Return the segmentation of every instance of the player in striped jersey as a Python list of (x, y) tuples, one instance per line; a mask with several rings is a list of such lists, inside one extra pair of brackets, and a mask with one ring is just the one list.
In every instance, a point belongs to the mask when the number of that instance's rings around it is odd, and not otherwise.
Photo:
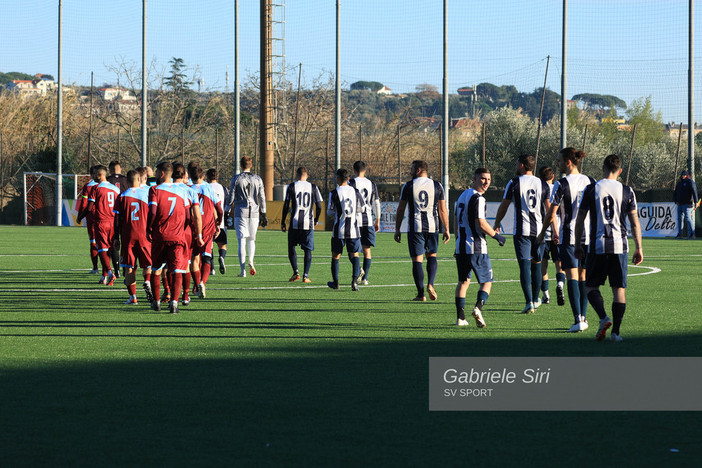
[[(541, 265), (542, 277), (542, 284), (541, 288), (542, 294), (542, 304), (550, 304), (549, 286), (548, 265), (549, 258), (553, 262), (556, 272), (557, 285), (556, 289), (558, 306), (564, 306), (564, 294), (563, 287), (565, 284), (565, 274), (562, 270), (558, 248), (557, 241), (553, 239), (552, 232), (553, 228), (549, 225), (544, 233), (543, 240), (545, 244), (544, 254)], [(554, 182), (555, 176), (552, 168), (548, 166), (544, 166), (539, 169), (539, 178), (548, 184), (550, 191), (550, 197), (552, 197), (555, 190)], [(541, 237), (538, 242), (541, 242)]]
[[(627, 283), (628, 244), (626, 222), (628, 217), (635, 244), (635, 249), (632, 260), (634, 265), (638, 265), (643, 261), (642, 236), (637, 211), (637, 205), (634, 190), (616, 180), (621, 173), (621, 159), (616, 155), (610, 155), (605, 158), (603, 165), (603, 179), (587, 187), (584, 192), (575, 224), (575, 255), (581, 259), (585, 258), (582, 239), (586, 218), (589, 213), (590, 243), (586, 260), (586, 287), (588, 300), (600, 319), (600, 325), (596, 336), (597, 342), (605, 339), (607, 330), (612, 326), (611, 341), (621, 342), (620, 328), (626, 308), (625, 290)], [(613, 293), (613, 301), (612, 305), (613, 321), (606, 313), (603, 299), (599, 287), (604, 284), (607, 276)]]
[(252, 159), (247, 156), (243, 156), (240, 161), (241, 173), (233, 177), (230, 185), (228, 198), (225, 204), (225, 212), (232, 210), (238, 242), (238, 252), (241, 271), (238, 277), (246, 277), (246, 248), (248, 243), (250, 275), (256, 275), (256, 270), (254, 265), (255, 247), (255, 242), (258, 226), (266, 227), (268, 222), (266, 214), (266, 202), (263, 182), (259, 176), (251, 173)]
[[(556, 215), (558, 219), (558, 228), (553, 236), (558, 243), (561, 266), (566, 273), (568, 296), (574, 318), (574, 322), (569, 331), (577, 332), (586, 330), (589, 326), (586, 320), (587, 298), (585, 281), (586, 275), (584, 262), (580, 261), (575, 255), (575, 223), (583, 192), (586, 187), (596, 182), (591, 177), (581, 174), (578, 169), (580, 161), (586, 156), (584, 152), (568, 146), (558, 153), (556, 161), (560, 171), (567, 175), (556, 182), (551, 200), (551, 206), (544, 220), (542, 234), (546, 231), (548, 226), (556, 226)], [(582, 242), (585, 246), (589, 244), (588, 233), (586, 229)]]
[(345, 244), (353, 269), (351, 287), (353, 291), (358, 291), (358, 281), (360, 277), (360, 268), (359, 252), (361, 248), (360, 235), (357, 219), (357, 214), (366, 209), (362, 196), (358, 190), (348, 185), (349, 174), (347, 169), (338, 169), (336, 173), (337, 188), (330, 192), (327, 215), (334, 218), (334, 223), (331, 242), (332, 260), (331, 268), (333, 280), (326, 284), (332, 289), (338, 289), (339, 260)]
[(198, 287), (198, 294), (203, 299), (206, 294), (206, 284), (214, 265), (212, 256), (213, 242), (219, 231), (220, 223), (223, 217), (223, 210), (221, 201), (219, 201), (212, 185), (204, 181), (204, 173), (199, 165), (191, 165), (188, 170), (190, 178), (193, 182), (191, 188), (197, 193), (201, 209), (202, 225), (203, 247), (194, 246), (192, 260), (192, 273), (195, 283)]
[[(361, 241), (364, 257), (362, 269), (362, 278), (361, 283), (365, 285), (369, 284), (368, 277), (372, 259), (371, 248), (375, 246), (375, 233), (379, 230), (380, 210), (380, 204), (378, 192), (376, 184), (365, 177), (366, 169), (366, 164), (362, 161), (356, 161), (353, 166), (356, 177), (349, 181), (349, 185), (359, 190), (364, 199), (365, 204), (369, 207), (366, 211), (358, 214), (358, 222), (361, 233)], [(375, 215), (375, 222), (373, 219)]]
[(138, 261), (143, 271), (144, 282), (143, 287), (146, 293), (149, 303), (153, 301), (150, 284), (151, 268), (151, 243), (146, 238), (146, 226), (148, 215), (148, 188), (140, 187), (142, 180), (146, 181), (145, 172), (143, 179), (137, 170), (129, 170), (126, 177), (129, 187), (121, 193), (117, 200), (114, 210), (116, 217), (115, 227), (117, 232), (121, 233), (121, 261), (120, 266), (126, 269), (125, 284), (129, 293), (129, 298), (125, 304), (134, 305), (138, 303), (136, 293), (136, 278), (135, 273)]
[[(290, 209), (290, 227), (288, 231), (288, 256), (293, 270), (293, 274), (289, 281), (293, 282), (300, 279), (297, 261), (296, 246), (299, 244), (304, 252), (304, 269), (302, 279), (302, 283), (310, 283), (309, 273), (311, 265), (312, 252), (314, 248), (314, 227), (317, 223), (322, 209), (322, 197), (317, 186), (307, 181), (309, 173), (305, 167), (299, 167), (296, 172), (298, 180), (288, 185), (282, 212), (281, 225), (282, 232), (286, 232), (287, 227), (285, 223), (288, 212)], [(314, 204), (314, 215), (312, 210)]]
[(525, 154), (518, 157), (516, 164), (516, 170), (518, 177), (511, 179), (507, 185), (502, 202), (498, 209), (493, 227), (497, 230), (508, 209), (510, 202), (514, 204), (515, 221), (514, 244), (520, 271), (520, 281), (526, 303), (522, 313), (532, 314), (541, 303), (539, 296), (542, 280), (541, 268), (540, 263), (546, 245), (538, 242), (537, 237), (542, 226), (544, 216), (550, 205), (549, 199), (550, 193), (548, 184), (533, 175), (535, 161), (533, 156)]
[(489, 224), (486, 219), (486, 202), (482, 195), (488, 188), (491, 182), (491, 172), (485, 168), (480, 168), (475, 171), (472, 188), (464, 191), (456, 202), (454, 207), (456, 244), (455, 255), (458, 273), (458, 282), (455, 292), (455, 299), (457, 314), (456, 326), (464, 326), (468, 324), (465, 317), (465, 299), (473, 271), (480, 286), (472, 314), (478, 328), (484, 328), (486, 325), (482, 315), (482, 309), (489, 296), (493, 279), (493, 272), (485, 238), (486, 234), (496, 239), (501, 247), (505, 244), (505, 238), (496, 232)]
[(401, 243), (401, 227), (405, 209), (409, 206), (408, 223), (408, 241), (409, 251), (413, 264), (413, 276), (418, 294), (413, 300), (422, 302), (426, 301), (424, 290), (424, 274), (422, 266), (425, 252), (427, 256), (427, 273), (428, 279), (427, 292), (431, 300), (437, 300), (437, 294), (433, 286), (438, 266), (436, 255), (438, 250), (438, 235), (440, 228), (440, 221), (443, 226), (443, 244), (449, 243), (450, 237), (448, 223), (448, 215), (443, 188), (440, 183), (428, 178), (428, 166), (426, 162), (421, 160), (414, 160), (409, 168), (412, 180), (405, 183), (402, 189), (396, 217), (396, 223), (394, 241)]
[[(94, 234), (94, 215), (92, 211), (88, 211), (85, 216), (89, 238), (90, 254), (93, 269), (88, 273), (92, 274), (96, 274), (99, 272), (98, 267), (98, 254)], [(83, 218), (80, 215), (88, 205), (88, 201), (90, 197), (92, 189), (98, 184), (94, 179), (94, 171), (97, 166), (92, 166), (90, 169), (90, 178), (89, 182), (85, 184), (81, 190), (76, 210), (79, 215), (77, 218), (77, 223), (81, 223)]]
[[(219, 225), (219, 230), (214, 240), (217, 244), (218, 248), (218, 256), (219, 270), (220, 274), (226, 274), (226, 269), (225, 260), (227, 252), (227, 228), (225, 220), (226, 216), (223, 215)], [(212, 186), (219, 201), (220, 199), (223, 209), (227, 196), (226, 191), (222, 185), (218, 181), (218, 171), (214, 168), (207, 169), (206, 176), (208, 181)], [(214, 276), (214, 269), (212, 273)]]
[(112, 269), (110, 254), (112, 248), (115, 240), (115, 218), (113, 210), (115, 205), (115, 202), (120, 193), (118, 188), (106, 180), (107, 174), (107, 168), (101, 165), (96, 167), (95, 172), (95, 180), (98, 184), (93, 188), (87, 205), (81, 214), (78, 219), (81, 219), (89, 213), (93, 209), (95, 219), (94, 230), (96, 245), (102, 268), (102, 276), (98, 283), (112, 286), (114, 282), (115, 275)]

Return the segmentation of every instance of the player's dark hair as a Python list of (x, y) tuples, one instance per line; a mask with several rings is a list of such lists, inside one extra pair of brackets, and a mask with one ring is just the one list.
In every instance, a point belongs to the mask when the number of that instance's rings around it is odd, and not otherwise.
[(109, 171), (112, 172), (116, 166), (121, 166), (120, 162), (117, 160), (113, 160), (109, 162)]
[(491, 174), (490, 170), (486, 168), (482, 167), (477, 169), (476, 169), (474, 173), (475, 176), (485, 174)]
[(170, 162), (166, 161), (162, 161), (162, 162), (158, 164), (156, 169), (161, 172), (169, 175), (173, 173), (173, 166)]
[(539, 170), (539, 178), (544, 181), (548, 181), (554, 178), (555, 177), (554, 172), (552, 168), (548, 166), (542, 166)]
[(98, 165), (94, 166), (94, 172), (96, 175), (100, 173), (100, 172), (104, 172), (106, 175), (108, 169), (103, 165)]
[(567, 147), (560, 150), (559, 152), (562, 156), (565, 162), (566, 161), (570, 160), (573, 165), (578, 166), (581, 159), (586, 158), (586, 153), (581, 150), (577, 150), (572, 147)]
[(185, 166), (181, 163), (174, 163), (173, 166), (173, 173), (172, 175), (173, 179), (183, 179), (185, 176)]
[(129, 170), (126, 176), (130, 185), (133, 185), (136, 180), (137, 182), (140, 178), (140, 173), (136, 170)]
[(195, 161), (190, 161), (187, 166), (187, 168), (188, 172), (189, 172), (191, 168), (195, 167), (199, 167), (199, 163)]
[(610, 174), (618, 171), (622, 166), (621, 159), (618, 155), (614, 154), (610, 154), (604, 159), (603, 164), (603, 168), (607, 169)]
[(519, 164), (520, 163), (521, 163), (526, 171), (533, 171), (535, 167), (535, 157), (529, 154), (523, 154), (518, 157)]
[(366, 170), (366, 163), (360, 160), (356, 161), (353, 165), (353, 169), (356, 174), (358, 174), (361, 172)]
[(428, 172), (428, 165), (426, 161), (422, 160), (415, 160), (411, 163), (414, 168), (414, 172), (416, 173), (418, 169), (421, 172)]
[(216, 169), (215, 168), (211, 168), (207, 170), (206, 175), (207, 180), (210, 182), (213, 180), (216, 180), (218, 177), (218, 173)]
[(306, 167), (302, 166), (301, 166), (297, 168), (296, 173), (298, 178), (302, 176), (303, 174), (307, 174), (308, 172)]
[(135, 170), (137, 171), (140, 177), (142, 177), (146, 176), (147, 172), (147, 171), (145, 167), (137, 167)]
[(190, 166), (188, 168), (188, 172), (190, 179), (194, 182), (195, 180), (199, 180), (203, 177), (203, 173), (202, 169), (199, 165), (195, 164), (196, 165)]
[(95, 165), (91, 166), (89, 170), (89, 174), (92, 176), (96, 170), (97, 166), (98, 165)]
[(349, 178), (349, 172), (348, 170), (344, 168), (341, 168), (336, 171), (336, 177), (337, 179), (346, 180)]
[(248, 156), (242, 156), (240, 160), (240, 168), (244, 170), (249, 170), (252, 166), (252, 158)]

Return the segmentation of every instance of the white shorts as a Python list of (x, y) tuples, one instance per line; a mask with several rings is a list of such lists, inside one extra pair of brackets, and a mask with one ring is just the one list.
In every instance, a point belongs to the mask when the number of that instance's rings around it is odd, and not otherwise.
[(255, 240), (259, 224), (259, 218), (243, 218), (236, 217), (234, 220), (234, 225), (236, 229), (236, 234), (238, 239), (243, 238), (250, 238), (250, 240)]

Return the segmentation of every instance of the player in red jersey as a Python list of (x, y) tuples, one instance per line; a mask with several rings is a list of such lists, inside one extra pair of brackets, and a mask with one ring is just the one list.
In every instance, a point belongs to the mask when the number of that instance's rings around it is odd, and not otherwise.
[(204, 174), (200, 166), (195, 165), (191, 165), (188, 170), (190, 178), (194, 184), (190, 187), (197, 193), (202, 213), (202, 236), (204, 240), (204, 247), (194, 247), (192, 261), (192, 271), (195, 282), (198, 286), (198, 293), (200, 298), (206, 298), (206, 284), (213, 267), (212, 251), (214, 238), (219, 234), (219, 228), (223, 215), (222, 203), (217, 196), (212, 186), (204, 181)]
[[(85, 216), (89, 238), (90, 253), (93, 269), (88, 273), (95, 274), (99, 273), (98, 266), (98, 254), (94, 234), (94, 216), (93, 211), (89, 211)], [(86, 208), (93, 188), (99, 184), (94, 179), (94, 171), (96, 166), (92, 166), (90, 169), (90, 181), (84, 185), (79, 196), (76, 210), (78, 214), (77, 223), (80, 224), (83, 219), (80, 215)]]
[(115, 208), (116, 220), (115, 227), (121, 234), (121, 262), (120, 266), (126, 269), (125, 284), (130, 295), (125, 305), (137, 304), (136, 289), (136, 275), (137, 259), (143, 271), (144, 281), (143, 286), (149, 302), (153, 301), (150, 284), (151, 268), (151, 243), (146, 238), (146, 225), (148, 218), (148, 188), (139, 186), (145, 179), (145, 170), (143, 179), (138, 170), (130, 170), (127, 174), (127, 179), (129, 186), (118, 198)]
[[(173, 163), (173, 182), (183, 190), (190, 202), (190, 223), (185, 225), (183, 239), (185, 243), (185, 255), (188, 260), (188, 269), (183, 275), (183, 305), (187, 305), (191, 302), (189, 296), (192, 274), (192, 269), (191, 260), (195, 246), (197, 243), (194, 233), (198, 232), (202, 234), (202, 213), (199, 198), (196, 192), (187, 183), (185, 166), (180, 163)], [(198, 166), (193, 161), (188, 166)], [(174, 299), (178, 300), (177, 295)]]
[[(152, 307), (156, 310), (160, 310), (160, 303), (158, 299), (159, 277), (163, 264), (167, 263), (168, 273), (168, 280), (172, 295), (169, 307), (170, 313), (178, 314), (178, 300), (182, 287), (183, 274), (187, 273), (188, 265), (188, 259), (185, 253), (184, 230), (186, 224), (190, 223), (191, 211), (190, 197), (182, 187), (168, 181), (173, 173), (173, 166), (167, 162), (162, 162), (157, 169), (157, 177), (160, 184), (150, 189), (149, 194), (149, 214), (147, 224), (147, 238), (152, 240), (152, 261), (154, 266), (161, 265), (158, 273), (152, 275), (152, 287), (155, 299)], [(196, 231), (201, 242), (201, 224), (195, 223)]]
[(95, 227), (94, 234), (97, 248), (102, 267), (102, 277), (98, 283), (112, 286), (114, 283), (114, 274), (111, 267), (109, 252), (113, 245), (115, 234), (115, 224), (114, 208), (116, 200), (120, 193), (118, 188), (106, 181), (107, 167), (100, 165), (95, 168), (95, 180), (99, 184), (93, 188), (92, 195), (89, 197), (87, 206), (79, 216), (80, 220), (92, 209), (94, 210), (95, 220)]

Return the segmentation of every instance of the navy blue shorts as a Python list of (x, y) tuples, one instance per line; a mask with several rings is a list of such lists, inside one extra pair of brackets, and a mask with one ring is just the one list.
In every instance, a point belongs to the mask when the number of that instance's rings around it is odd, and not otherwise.
[(609, 285), (613, 288), (627, 288), (628, 253), (616, 254), (596, 254), (588, 253), (586, 260), (586, 286), (591, 287), (596, 287), (605, 284), (606, 277), (609, 278)]
[[(584, 263), (574, 255), (575, 247), (574, 245), (559, 245), (559, 250), (561, 261), (561, 269), (570, 269), (575, 268), (584, 267)], [(583, 246), (584, 250), (588, 247)]]
[(554, 262), (560, 261), (559, 249), (559, 245), (552, 240), (547, 240), (549, 241), (545, 241), (545, 245), (544, 255), (542, 260), (551, 260)]
[(439, 233), (408, 233), (408, 243), (410, 256), (413, 257), (426, 254), (436, 254), (438, 250)]
[(359, 238), (351, 239), (339, 239), (332, 236), (331, 243), (331, 250), (334, 255), (343, 253), (344, 244), (346, 246), (347, 252), (350, 254), (362, 251), (361, 250), (361, 243)]
[(515, 235), (513, 238), (517, 260), (534, 260), (532, 261), (540, 262), (543, 256), (546, 245), (544, 242), (538, 244), (536, 236), (525, 236)]
[(220, 229), (220, 233), (214, 238), (214, 242), (220, 244), (227, 244), (228, 242), (227, 229), (226, 227)]
[(289, 229), (288, 232), (288, 244), (293, 246), (298, 245), (305, 250), (314, 250), (314, 231), (311, 229), (307, 230), (297, 229)]
[(360, 226), (361, 236), (361, 245), (366, 246), (375, 247), (375, 231), (374, 226)]
[(458, 278), (459, 282), (463, 283), (472, 277), (472, 272), (475, 272), (477, 281), (481, 284), (491, 282), (493, 282), (493, 272), (490, 258), (488, 254), (454, 254), (456, 261), (458, 273)]

